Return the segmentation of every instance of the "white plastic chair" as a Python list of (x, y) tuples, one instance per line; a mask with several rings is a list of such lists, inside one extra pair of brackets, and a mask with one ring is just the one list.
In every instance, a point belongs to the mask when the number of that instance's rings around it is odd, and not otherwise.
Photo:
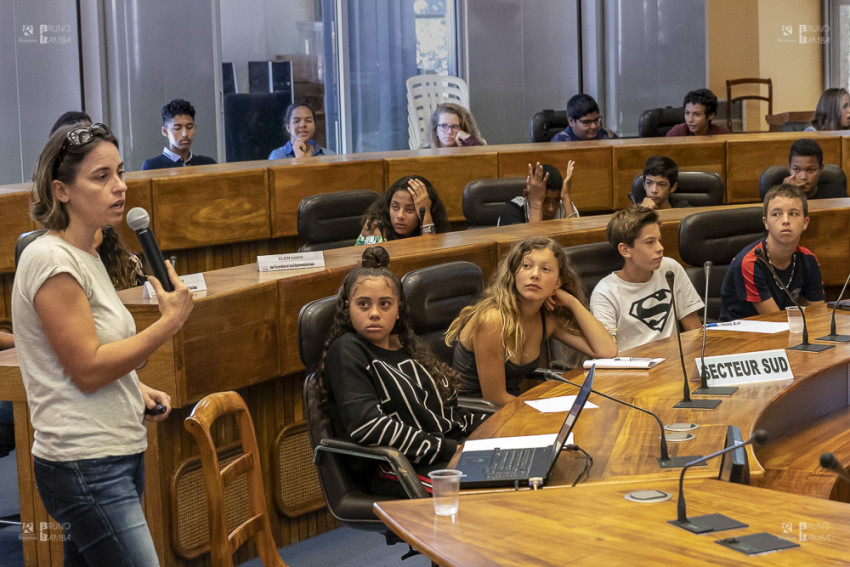
[(469, 109), (469, 92), (467, 82), (457, 77), (427, 74), (412, 77), (406, 80), (408, 111), (409, 133), (409, 149), (417, 149), (427, 144), (429, 136), (428, 131), (430, 119), (435, 107), (444, 102), (452, 102)]

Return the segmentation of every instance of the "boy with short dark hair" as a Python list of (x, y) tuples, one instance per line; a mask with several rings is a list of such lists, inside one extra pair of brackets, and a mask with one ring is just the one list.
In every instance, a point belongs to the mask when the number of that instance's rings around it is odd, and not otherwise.
[(575, 162), (571, 160), (567, 164), (566, 175), (563, 179), (557, 168), (551, 165), (537, 163), (535, 168), (530, 163), (525, 187), (521, 196), (516, 197), (510, 201), (506, 202), (501, 211), (496, 226), (502, 226), (525, 223), (532, 223), (546, 220), (570, 218), (580, 216), (570, 197), (571, 183)]
[(807, 138), (795, 140), (789, 151), (789, 174), (782, 182), (802, 188), (807, 199), (843, 198), (847, 196), (846, 188), (834, 185), (819, 186), (820, 177), (823, 172), (823, 153), (819, 144), (814, 140)]
[(180, 99), (174, 99), (162, 108), (162, 135), (168, 140), (168, 144), (160, 155), (145, 161), (140, 169), (144, 170), (188, 166), (216, 164), (217, 162), (211, 157), (191, 154), (191, 146), (196, 129), (195, 120), (195, 109), (188, 101)]
[[(680, 322), (685, 330), (699, 329), (701, 325), (698, 315), (703, 303), (682, 266), (675, 259), (664, 257), (657, 211), (640, 206), (615, 212), (607, 226), (608, 241), (624, 258), (624, 268), (603, 278), (593, 290), (590, 301), (591, 312), (616, 339), (620, 352), (652, 341), (671, 336), (677, 323), (673, 317), (672, 298), (674, 293)], [(672, 293), (667, 284), (666, 274), (669, 270), (674, 273)]]
[(731, 132), (725, 127), (711, 123), (717, 113), (718, 103), (717, 98), (711, 90), (703, 88), (688, 92), (685, 96), (683, 102), (685, 122), (678, 124), (669, 130), (667, 134), (668, 137), (683, 136), (727, 134)]
[(772, 187), (765, 196), (763, 221), (769, 235), (747, 246), (735, 256), (726, 274), (721, 289), (722, 304), (719, 320), (726, 321), (762, 314), (775, 313), (794, 304), (755, 252), (761, 250), (764, 260), (772, 265), (777, 276), (800, 304), (820, 304), (824, 302), (824, 290), (818, 260), (811, 251), (799, 245), (799, 241), (809, 222), (806, 196), (800, 188), (788, 183)]
[(554, 142), (597, 140), (617, 137), (609, 130), (602, 127), (602, 119), (597, 102), (589, 95), (581, 93), (570, 98), (567, 104), (567, 111), (568, 127), (554, 136), (550, 141)]
[[(639, 205), (651, 209), (668, 209), (673, 207), (669, 197), (677, 189), (678, 175), (678, 168), (676, 164), (671, 158), (664, 156), (652, 156), (647, 160), (643, 172), (644, 180), (643, 184), (646, 195)], [(679, 201), (676, 206), (678, 208), (690, 206), (687, 201)]]

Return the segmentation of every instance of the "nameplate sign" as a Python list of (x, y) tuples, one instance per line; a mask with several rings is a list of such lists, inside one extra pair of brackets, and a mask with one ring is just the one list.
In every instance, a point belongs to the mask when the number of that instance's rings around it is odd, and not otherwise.
[[(191, 274), (179, 276), (180, 280), (193, 292), (199, 292), (208, 290), (202, 273), (197, 273), (195, 274)], [(156, 298), (156, 293), (150, 282), (145, 282), (143, 292), (143, 298), (150, 299)]]
[(276, 271), (309, 268), (321, 268), (325, 266), (323, 252), (320, 251), (316, 252), (309, 252), (275, 255), (266, 255), (257, 257), (258, 268), (260, 272)]
[[(705, 357), (708, 386), (738, 385), (794, 379), (785, 349), (771, 350), (709, 357)], [(697, 356), (696, 362), (700, 375), (702, 371), (702, 359)]]

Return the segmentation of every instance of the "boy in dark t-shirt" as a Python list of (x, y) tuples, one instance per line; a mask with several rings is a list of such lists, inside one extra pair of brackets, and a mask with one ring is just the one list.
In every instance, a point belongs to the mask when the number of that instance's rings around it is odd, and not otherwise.
[(809, 221), (806, 196), (800, 188), (788, 183), (771, 188), (765, 196), (763, 221), (768, 232), (768, 236), (749, 245), (736, 255), (729, 268), (721, 288), (722, 307), (719, 320), (726, 321), (783, 310), (794, 304), (755, 252), (761, 250), (764, 260), (772, 265), (777, 276), (798, 302), (810, 305), (824, 303), (824, 291), (820, 269), (815, 255), (806, 248), (799, 246), (799, 240)]

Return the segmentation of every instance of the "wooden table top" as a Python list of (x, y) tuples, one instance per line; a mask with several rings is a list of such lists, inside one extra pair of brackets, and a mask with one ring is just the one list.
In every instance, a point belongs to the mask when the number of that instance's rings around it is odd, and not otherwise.
[[(848, 562), (847, 543), (850, 539), (850, 505), (709, 479), (689, 479), (684, 483), (688, 517), (720, 512), (750, 527), (696, 536), (667, 522), (677, 517), (678, 480), (593, 485), (493, 494), (461, 494), (456, 517), (436, 517), (431, 499), (376, 502), (374, 512), (399, 536), (440, 565), (464, 567), (491, 565), (646, 565), (650, 564), (691, 565), (840, 565)], [(765, 532), (799, 543), (799, 547), (751, 558), (714, 542), (720, 539), (758, 533)], [(652, 488), (669, 492), (673, 499), (658, 503), (633, 503), (623, 498), (629, 491)]]

